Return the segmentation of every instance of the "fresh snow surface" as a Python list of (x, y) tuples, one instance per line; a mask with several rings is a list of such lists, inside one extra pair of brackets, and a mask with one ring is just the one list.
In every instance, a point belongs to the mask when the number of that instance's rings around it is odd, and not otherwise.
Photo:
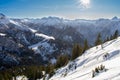
[(6, 34), (2, 33), (0, 33), (0, 36), (6, 36)]
[[(68, 63), (67, 66), (61, 68), (57, 70), (55, 75), (51, 78), (49, 79), (52, 80), (120, 80), (120, 37), (114, 40), (110, 41), (109, 41), (103, 44), (92, 48), (86, 51), (84, 54), (73, 61)], [(92, 77), (92, 70), (93, 70), (97, 67), (101, 65), (104, 65), (107, 70), (99, 73), (93, 78)], [(108, 54), (106, 58), (104, 57), (107, 53)], [(72, 65), (72, 67), (70, 68), (67, 67), (69, 66)], [(75, 68), (76, 65), (76, 70)], [(103, 49), (102, 47), (103, 45)]]
[(48, 36), (44, 34), (37, 33), (34, 35), (45, 38), (46, 40), (50, 40), (50, 39), (54, 40), (56, 39), (52, 36)]
[(30, 28), (29, 27), (30, 31), (32, 31), (34, 33), (38, 32), (37, 31), (37, 30)]
[[(19, 76), (15, 79), (18, 80), (28, 80), (28, 78), (24, 76)], [(14, 79), (13, 78), (13, 80), (14, 80)]]

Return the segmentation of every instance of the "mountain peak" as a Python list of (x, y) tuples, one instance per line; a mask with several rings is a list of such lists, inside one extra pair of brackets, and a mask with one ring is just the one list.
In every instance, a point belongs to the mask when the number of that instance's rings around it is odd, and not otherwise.
[(115, 16), (111, 19), (114, 20), (118, 20), (118, 18), (119, 17)]

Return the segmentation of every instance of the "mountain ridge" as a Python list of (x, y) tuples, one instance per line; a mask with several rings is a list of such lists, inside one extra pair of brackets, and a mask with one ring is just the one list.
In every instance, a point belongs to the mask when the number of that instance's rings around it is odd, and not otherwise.
[[(76, 59), (74, 61), (70, 61), (67, 65), (63, 67), (58, 69), (50, 80), (82, 80), (80, 79), (85, 80), (110, 80), (108, 79), (113, 80), (119, 80), (120, 78), (120, 70), (119, 72), (120, 66), (119, 62), (120, 60), (120, 45), (119, 47), (120, 41), (120, 37), (119, 37), (116, 39), (112, 40), (100, 45), (96, 46), (92, 48), (91, 48), (85, 52), (82, 56), (80, 56)], [(104, 66), (104, 70), (96, 72), (92, 71), (98, 67), (100, 68), (101, 65)], [(102, 45), (103, 47), (103, 48), (101, 47)], [(71, 64), (71, 68), (70, 66)], [(75, 67), (76, 65), (76, 69)]]
[[(57, 59), (57, 55), (58, 56), (61, 54), (66, 53), (70, 55), (72, 50), (73, 45), (76, 43), (80, 44), (82, 47), (84, 44), (84, 40), (86, 40), (87, 39), (89, 47), (90, 46), (94, 46), (94, 43), (99, 32), (100, 33), (101, 33), (103, 41), (107, 39), (107, 37), (109, 37), (114, 34), (114, 33), (117, 29), (119, 33), (120, 31), (120, 20), (103, 19), (91, 20), (85, 20), (81, 19), (77, 20), (69, 20), (61, 18), (55, 17), (51, 17), (39, 19), (15, 19), (6, 17), (4, 14), (1, 14), (1, 15), (6, 18), (0, 19), (0, 32), (2, 35), (5, 34), (5, 36), (1, 36), (0, 34), (0, 45), (1, 49), (3, 47), (8, 48), (5, 50), (13, 52), (8, 55), (13, 55), (14, 53), (18, 54), (13, 56), (19, 61), (17, 62), (21, 61), (22, 63), (22, 60), (18, 60), (18, 59), (22, 53), (23, 57), (25, 54), (23, 53), (24, 51), (27, 52), (32, 51), (29, 53), (29, 57), (39, 55), (39, 59), (45, 58), (44, 62), (54, 59)], [(12, 42), (14, 46), (10, 47), (10, 41)], [(33, 46), (38, 47), (35, 49), (34, 47), (30, 48), (28, 47)], [(45, 40), (45, 38), (49, 38), (49, 40)], [(4, 40), (7, 44), (4, 45)], [(37, 65), (38, 62), (39, 61), (35, 61)], [(47, 45), (49, 46), (45, 46), (45, 44)], [(5, 53), (8, 54), (8, 52)], [(0, 59), (3, 60), (3, 59), (4, 58)], [(21, 59), (23, 58), (22, 56)], [(3, 52), (2, 50), (1, 52)], [(38, 46), (35, 46), (36, 45)], [(49, 56), (51, 57), (48, 57)]]

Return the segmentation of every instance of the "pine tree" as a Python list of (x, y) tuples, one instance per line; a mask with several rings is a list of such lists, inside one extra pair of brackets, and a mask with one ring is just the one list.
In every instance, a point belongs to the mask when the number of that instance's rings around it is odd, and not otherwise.
[(55, 67), (52, 63), (49, 67), (50, 69), (50, 71), (49, 74), (51, 78), (53, 76), (55, 72), (54, 71)]
[(92, 78), (95, 77), (95, 72), (96, 71), (92, 70)]
[(83, 51), (83, 49), (80, 45), (76, 44), (73, 46), (73, 47), (71, 59), (72, 60), (76, 59), (78, 56), (82, 55)]
[(1, 74), (0, 75), (0, 80), (5, 80), (4, 76)]
[(111, 35), (110, 38), (110, 40), (113, 40), (113, 35)]
[(108, 36), (104, 42), (106, 42), (110, 40)]
[(95, 42), (95, 46), (102, 44), (101, 35), (100, 33), (99, 33)]
[(99, 68), (95, 68), (95, 72), (98, 73), (99, 73)]
[(68, 55), (60, 55), (57, 60), (56, 64), (56, 68), (59, 68), (66, 65), (67, 64), (69, 60)]
[(84, 42), (84, 51), (88, 49), (89, 49), (87, 38)]
[(116, 39), (119, 35), (119, 34), (118, 30), (116, 30), (113, 36), (113, 39)]

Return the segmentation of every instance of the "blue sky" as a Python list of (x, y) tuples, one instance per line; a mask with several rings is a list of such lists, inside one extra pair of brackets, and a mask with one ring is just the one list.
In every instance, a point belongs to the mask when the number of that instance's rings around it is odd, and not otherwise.
[(2, 13), (10, 17), (19, 18), (39, 18), (49, 16), (56, 16), (71, 19), (79, 19), (77, 18), (84, 19), (88, 19), (105, 18), (113, 18), (111, 17), (116, 16), (120, 17), (120, 0), (0, 0), (0, 13)]

